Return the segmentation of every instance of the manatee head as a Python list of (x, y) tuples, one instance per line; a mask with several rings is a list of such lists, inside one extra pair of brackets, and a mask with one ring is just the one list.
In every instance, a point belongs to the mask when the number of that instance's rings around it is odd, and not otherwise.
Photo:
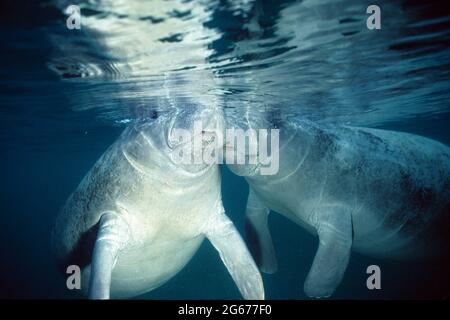
[(275, 174), (278, 170), (278, 133), (273, 130), (274, 128), (272, 124), (261, 116), (259, 116), (249, 121), (248, 117), (233, 122), (234, 127), (230, 128), (234, 131), (229, 134), (228, 127), (224, 146), (225, 162), (233, 173), (240, 176), (253, 177), (270, 174)]
[(165, 169), (181, 169), (188, 173), (196, 174), (205, 171), (210, 167), (219, 164), (215, 156), (221, 156), (216, 152), (223, 149), (222, 135), (224, 124), (223, 115), (220, 109), (201, 106), (195, 106), (189, 105), (179, 109), (160, 113), (157, 118), (150, 122), (143, 125), (140, 130), (150, 142), (152, 148), (157, 150), (158, 156), (152, 154), (153, 158), (157, 157), (160, 164), (168, 167)]

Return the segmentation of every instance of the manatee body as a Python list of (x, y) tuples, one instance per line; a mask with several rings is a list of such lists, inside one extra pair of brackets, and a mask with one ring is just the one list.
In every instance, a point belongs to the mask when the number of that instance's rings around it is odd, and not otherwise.
[(248, 224), (249, 239), (255, 244), (254, 252), (259, 259), (261, 270), (270, 273), (276, 271), (276, 261), (267, 223), (267, 217), (270, 209), (280, 213), (319, 237), (319, 247), (304, 286), (305, 293), (312, 297), (326, 297), (331, 295), (340, 282), (347, 266), (351, 249), (371, 256), (391, 258), (409, 258), (423, 256), (448, 255), (448, 243), (445, 236), (450, 226), (450, 148), (440, 143), (417, 135), (383, 130), (354, 127), (333, 127), (321, 126), (309, 121), (298, 121), (294, 123), (281, 123), (279, 127), (279, 171), (273, 175), (259, 175), (258, 168), (262, 165), (229, 165), (230, 169), (239, 175), (244, 175), (250, 186), (246, 215)]
[(117, 141), (104, 153), (67, 201), (58, 218), (53, 233), (53, 243), (59, 263), (64, 270), (70, 265), (79, 265), (82, 270), (82, 290), (88, 293), (91, 298), (130, 297), (150, 291), (166, 282), (185, 266), (197, 250), (206, 236), (217, 250), (245, 298), (262, 299), (264, 295), (260, 274), (245, 245), (232, 223), (225, 215), (221, 200), (220, 175), (217, 165), (180, 165), (171, 160), (172, 142), (170, 136), (171, 125), (181, 122), (187, 129), (195, 119), (206, 120), (203, 116), (194, 117), (182, 114), (171, 118), (161, 117), (150, 123), (137, 124), (127, 128)]

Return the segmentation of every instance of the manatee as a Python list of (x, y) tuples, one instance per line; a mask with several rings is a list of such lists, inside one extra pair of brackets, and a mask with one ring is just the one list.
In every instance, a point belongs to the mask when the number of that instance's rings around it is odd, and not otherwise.
[[(187, 107), (182, 110), (164, 113), (152, 120), (141, 121), (131, 124), (99, 159), (66, 202), (58, 217), (53, 231), (52, 242), (59, 265), (66, 271), (67, 265), (78, 265), (81, 269), (81, 289), (92, 299), (124, 298), (136, 296), (161, 286), (183, 268), (193, 256), (206, 236), (217, 251), (244, 298), (249, 299), (264, 299), (262, 279), (258, 269), (236, 228), (224, 212), (221, 198), (220, 173), (217, 164), (181, 164), (174, 161), (173, 152), (179, 149), (180, 144), (189, 142), (176, 140), (172, 133), (175, 128), (192, 129), (193, 123), (199, 121), (206, 129), (202, 134), (222, 127), (221, 113), (211, 108), (197, 108)], [(203, 143), (193, 149), (193, 154), (200, 152), (210, 144), (207, 139), (202, 139)]]
[(450, 150), (448, 146), (427, 138), (407, 133), (359, 127), (322, 125), (306, 120), (279, 120), (270, 124), (279, 129), (279, 171), (272, 175), (262, 175), (259, 170), (265, 166), (257, 154), (250, 154), (248, 150), (246, 165), (228, 164), (229, 168), (236, 174), (245, 177), (249, 185), (249, 193), (246, 214), (248, 242), (260, 269), (267, 273), (275, 273), (277, 266), (274, 249), (267, 223), (270, 210), (278, 212), (318, 237), (319, 241), (317, 252), (304, 285), (304, 291), (309, 296), (318, 298), (331, 296), (341, 281), (349, 261), (351, 250), (374, 257), (393, 259), (436, 258), (448, 256), (448, 239), (446, 235), (450, 226)]

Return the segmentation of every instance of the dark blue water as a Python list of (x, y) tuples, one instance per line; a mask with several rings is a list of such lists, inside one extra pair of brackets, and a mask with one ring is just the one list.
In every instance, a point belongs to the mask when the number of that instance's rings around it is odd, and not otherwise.
[[(164, 110), (171, 101), (191, 100), (221, 105), (229, 119), (238, 119), (245, 111), (271, 111), (281, 117), (302, 117), (322, 122), (383, 128), (420, 134), (450, 145), (450, 11), (446, 3), (435, 1), (377, 1), (382, 10), (382, 30), (368, 30), (365, 25), (367, 1), (154, 1), (144, 5), (140, 1), (90, 2), (80, 3), (84, 21), (81, 30), (67, 30), (64, 8), (73, 2), (2, 1), (0, 12), (0, 227), (0, 298), (77, 298), (80, 294), (66, 289), (64, 277), (57, 270), (50, 249), (50, 232), (59, 209), (85, 174), (128, 123), (147, 117), (155, 110)], [(354, 253), (342, 283), (333, 297), (337, 299), (447, 298), (450, 293), (449, 265), (441, 262), (397, 262), (374, 259)], [(316, 250), (317, 240), (280, 215), (271, 214), (270, 225), (278, 258), (278, 273), (263, 276), (267, 297), (274, 299), (304, 299), (303, 284)], [(240, 294), (212, 246), (206, 240), (194, 257), (184, 269), (166, 284), (142, 297), (156, 299), (189, 299), (240, 298)], [(223, 167), (223, 199), (227, 213), (242, 233), (248, 187), (244, 181)], [(366, 287), (366, 267), (372, 264), (380, 265), (382, 272), (382, 290), (369, 291)], [(166, 81), (172, 76), (181, 81)]]

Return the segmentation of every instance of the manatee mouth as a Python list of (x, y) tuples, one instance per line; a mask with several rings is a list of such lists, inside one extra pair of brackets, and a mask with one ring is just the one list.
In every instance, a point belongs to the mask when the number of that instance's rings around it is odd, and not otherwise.
[(183, 148), (190, 144), (190, 145), (194, 146), (194, 143), (198, 138), (201, 143), (202, 149), (214, 143), (215, 141), (215, 136), (204, 138), (204, 133), (200, 133), (202, 134), (193, 135), (189, 140), (180, 142), (175, 144), (170, 142), (170, 139), (168, 139), (168, 145), (171, 150)]
[[(259, 153), (253, 154), (244, 153), (244, 163), (237, 163), (237, 153), (236, 148), (231, 145), (227, 143), (223, 145), (224, 153), (224, 160), (226, 165), (230, 165), (236, 168), (236, 169), (243, 174), (237, 174), (243, 176), (255, 176), (259, 174), (259, 171), (262, 164), (259, 160)], [(229, 163), (227, 154), (230, 152), (233, 160), (233, 162)]]
[(261, 163), (258, 162), (257, 164), (249, 165), (246, 166), (251, 166), (252, 168), (253, 169), (249, 170), (247, 176), (254, 176), (259, 175), (259, 174)]
[[(219, 164), (220, 159), (217, 158), (218, 153), (217, 153), (221, 146), (216, 146), (217, 139), (215, 131), (202, 130), (201, 132), (194, 135), (190, 135), (187, 140), (176, 143), (169, 143), (169, 148), (171, 151), (170, 159), (176, 167), (182, 169), (188, 176), (193, 177), (200, 176), (204, 174), (212, 167)], [(182, 154), (179, 158), (180, 153), (177, 152), (182, 152)], [(215, 154), (212, 157), (211, 154)]]
[(218, 135), (215, 130), (203, 130), (200, 136), (202, 136), (202, 145), (205, 147), (214, 144), (216, 144), (216, 147), (219, 148), (224, 147), (224, 143), (223, 141), (219, 141), (218, 136)]

